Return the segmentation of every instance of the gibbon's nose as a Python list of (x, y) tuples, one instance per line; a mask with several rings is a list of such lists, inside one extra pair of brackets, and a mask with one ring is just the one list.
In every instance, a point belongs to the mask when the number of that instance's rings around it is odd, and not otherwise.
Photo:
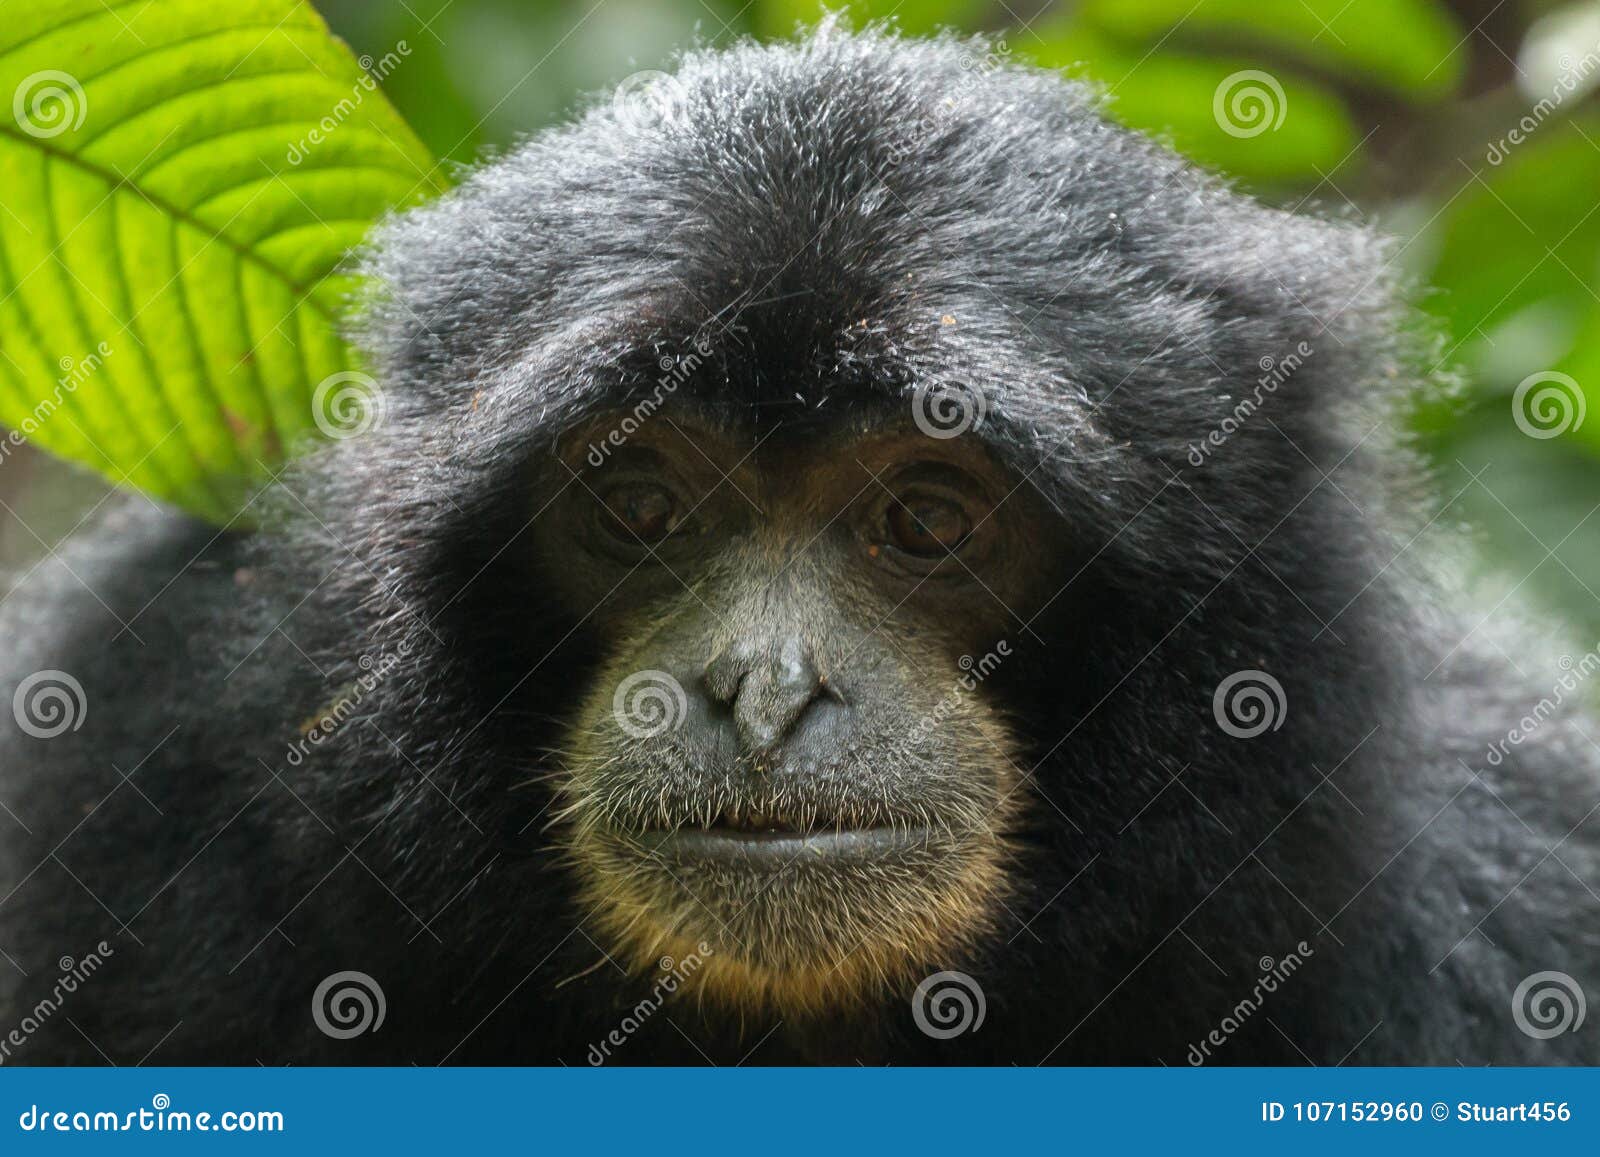
[(735, 725), (742, 745), (752, 754), (768, 752), (793, 730), (812, 703), (822, 696), (827, 686), (816, 666), (811, 648), (795, 635), (789, 635), (761, 644), (742, 641), (723, 650), (706, 665), (703, 684), (712, 701), (732, 708)]

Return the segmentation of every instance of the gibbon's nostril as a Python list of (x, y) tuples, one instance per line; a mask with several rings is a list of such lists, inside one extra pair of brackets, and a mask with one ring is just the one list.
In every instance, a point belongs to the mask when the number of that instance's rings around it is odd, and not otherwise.
[(741, 647), (730, 647), (724, 649), (706, 663), (701, 679), (702, 686), (713, 703), (723, 707), (731, 706), (737, 697), (751, 665), (747, 650)]
[(734, 719), (743, 747), (757, 753), (771, 748), (790, 732), (814, 700), (825, 695), (843, 702), (835, 689), (830, 688), (817, 668), (810, 648), (797, 637), (790, 636), (759, 647), (742, 643), (726, 649), (707, 663), (702, 682), (712, 701), (733, 707)]

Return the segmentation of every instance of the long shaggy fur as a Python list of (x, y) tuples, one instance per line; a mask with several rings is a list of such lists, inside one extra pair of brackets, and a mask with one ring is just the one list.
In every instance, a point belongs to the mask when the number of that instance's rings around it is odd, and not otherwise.
[[(1512, 994), (1528, 975), (1557, 970), (1600, 993), (1600, 779), (1590, 725), (1564, 711), (1494, 764), (1485, 751), (1549, 692), (1540, 665), (1444, 608), (1460, 601), (1423, 574), (1433, 513), (1395, 436), (1394, 399), (1426, 388), (1430, 349), (1399, 308), (1386, 244), (1364, 228), (1269, 210), (1099, 115), (1093, 94), (1055, 75), (993, 61), (983, 41), (912, 42), (828, 26), (798, 42), (688, 55), (668, 118), (640, 123), (606, 102), (481, 169), (439, 203), (390, 222), (375, 235), (359, 335), (385, 388), (384, 424), (286, 476), (262, 535), (220, 534), (134, 501), (40, 568), (0, 610), (0, 701), (41, 668), (71, 672), (89, 704), (81, 729), (41, 740), (0, 719), (0, 968), (0, 1031), (34, 1011), (61, 957), (112, 944), (108, 963), (6, 1061), (581, 1062), (652, 986), (585, 901), (551, 824), (576, 701), (605, 661), (604, 639), (556, 609), (527, 555), (528, 469), (575, 420), (634, 398), (715, 314), (714, 397), (727, 414), (903, 398), (922, 383), (957, 380), (982, 388), (990, 409), (979, 435), (1059, 512), (1058, 536), (1080, 562), (1037, 626), (1048, 640), (986, 687), (1014, 723), (1030, 790), (992, 927), (940, 964), (976, 979), (988, 1006), (981, 1031), (940, 1040), (919, 1031), (902, 982), (832, 1020), (670, 1001), (609, 1053), (615, 1061), (1180, 1063), (1228, 1017), (1217, 1063), (1596, 1063), (1598, 1025), (1540, 1040), (1518, 1029)], [(318, 1031), (309, 1005), (320, 980), (347, 968), (369, 973), (387, 997), (382, 1029), (343, 1041)], [(1211, 697), (1222, 680), (1245, 668), (1271, 673), (1286, 693), (1281, 727), (1241, 740), (1218, 728)], [(1302, 342), (1299, 368), (1197, 466), (1191, 453)], [(1294, 951), (1305, 963), (1255, 1011), (1239, 1013), (1264, 965)], [(313, 723), (334, 701), (348, 704), (328, 736)]]

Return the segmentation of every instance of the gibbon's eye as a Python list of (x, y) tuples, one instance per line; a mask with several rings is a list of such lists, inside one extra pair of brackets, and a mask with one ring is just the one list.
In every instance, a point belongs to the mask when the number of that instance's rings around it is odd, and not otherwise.
[(949, 499), (928, 495), (910, 495), (902, 502), (894, 502), (886, 512), (888, 540), (896, 549), (918, 558), (941, 558), (960, 549), (972, 532), (972, 523), (963, 506)]
[(603, 495), (603, 501), (610, 516), (601, 518), (607, 530), (615, 537), (628, 544), (642, 543), (652, 545), (664, 539), (678, 524), (681, 517), (680, 504), (672, 491), (662, 485), (645, 481), (628, 481), (613, 487)]

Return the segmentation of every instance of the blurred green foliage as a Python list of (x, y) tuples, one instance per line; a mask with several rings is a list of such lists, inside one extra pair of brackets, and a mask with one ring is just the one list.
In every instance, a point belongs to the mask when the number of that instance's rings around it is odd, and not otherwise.
[[(1268, 201), (1299, 209), (1369, 218), (1404, 239), (1399, 257), (1419, 281), (1419, 304), (1440, 321), (1446, 362), (1465, 380), (1460, 400), (1417, 397), (1413, 424), (1442, 476), (1439, 519), (1479, 525), (1490, 574), (1542, 597), (1547, 607), (1600, 637), (1600, 478), (1600, 415), (1549, 438), (1530, 437), (1513, 421), (1512, 392), (1531, 373), (1562, 371), (1595, 401), (1600, 379), (1600, 119), (1591, 87), (1600, 81), (1600, 1), (1523, 0), (1171, 0), (874, 0), (851, 7), (849, 19), (891, 18), (908, 34), (948, 27), (1001, 35), (1014, 55), (1094, 81), (1106, 91), (1112, 116), (1159, 136)], [(560, 117), (634, 71), (662, 67), (679, 48), (747, 35), (782, 36), (822, 14), (815, 0), (321, 0), (325, 15), (359, 52), (380, 55), (405, 38), (413, 53), (385, 87), (438, 155), (464, 163)], [(1218, 103), (1235, 73), (1267, 73), (1268, 124), (1230, 125)]]

